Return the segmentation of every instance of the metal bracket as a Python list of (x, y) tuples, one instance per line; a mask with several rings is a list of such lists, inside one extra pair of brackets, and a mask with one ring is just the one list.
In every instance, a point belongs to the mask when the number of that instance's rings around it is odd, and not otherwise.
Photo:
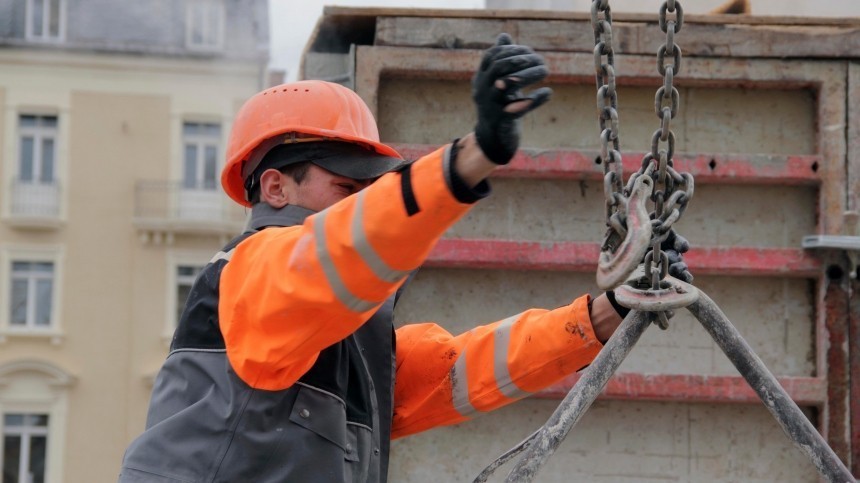
[(840, 250), (845, 252), (852, 266), (850, 277), (856, 280), (860, 274), (860, 242), (860, 229), (858, 229), (858, 212), (854, 211), (845, 212), (844, 219), (845, 232), (851, 234), (847, 235), (808, 235), (803, 237), (802, 242), (802, 248), (807, 249)]

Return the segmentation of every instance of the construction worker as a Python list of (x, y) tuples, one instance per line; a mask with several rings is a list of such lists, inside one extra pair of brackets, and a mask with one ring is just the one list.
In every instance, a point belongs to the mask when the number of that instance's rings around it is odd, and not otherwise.
[(590, 363), (621, 321), (620, 308), (605, 294), (593, 299), (587, 294), (556, 310), (533, 309), (454, 337), (434, 323), (406, 325), (394, 331), (391, 318), (396, 293), (428, 254), (442, 233), (491, 191), (486, 177), (511, 159), (519, 146), (519, 118), (549, 100), (547, 87), (525, 95), (521, 91), (548, 75), (541, 57), (503, 34), (484, 55), (472, 85), (478, 117), (475, 131), (412, 163), (405, 163), (394, 149), (379, 142), (375, 120), (357, 94), (339, 85), (320, 81), (303, 81), (269, 88), (251, 98), (238, 112), (230, 137), (221, 185), (234, 201), (251, 208), (249, 228), (215, 255), (195, 281), (166, 360), (154, 385), (145, 431), (126, 451), (119, 480), (126, 482), (386, 482), (390, 440), (438, 426), (462, 422), (476, 414), (496, 409), (556, 382)]

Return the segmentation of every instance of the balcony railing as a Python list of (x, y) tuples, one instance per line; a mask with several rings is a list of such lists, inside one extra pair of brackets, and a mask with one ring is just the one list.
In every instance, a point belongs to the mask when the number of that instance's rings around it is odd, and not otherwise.
[(135, 192), (135, 223), (139, 228), (170, 233), (187, 233), (233, 235), (240, 233), (245, 221), (245, 211), (233, 203), (219, 189), (203, 189), (187, 188), (179, 181), (147, 181), (137, 181)]
[(60, 185), (56, 180), (49, 182), (42, 182), (24, 181), (16, 179), (11, 182), (9, 218), (13, 223), (27, 225), (52, 226), (59, 223), (60, 213)]

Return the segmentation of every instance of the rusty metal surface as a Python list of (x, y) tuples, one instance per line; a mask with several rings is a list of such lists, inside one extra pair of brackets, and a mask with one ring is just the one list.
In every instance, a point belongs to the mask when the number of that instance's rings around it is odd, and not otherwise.
[[(821, 181), (819, 169), (823, 163), (820, 155), (721, 154), (694, 154), (678, 153), (674, 159), (677, 170), (688, 172), (695, 176), (697, 184), (742, 184), (790, 186), (801, 185), (817, 186)], [(598, 151), (571, 149), (547, 149), (525, 148), (520, 150), (511, 162), (493, 173), (493, 177), (508, 178), (564, 179), (585, 179), (594, 180), (603, 178), (595, 167)], [(439, 146), (416, 144), (392, 143), (393, 147), (407, 159), (417, 159), (435, 150)], [(628, 173), (639, 169), (644, 152), (622, 152), (623, 169)]]
[[(599, 399), (627, 400), (684, 401), (703, 403), (728, 403), (759, 404), (760, 399), (741, 376), (726, 376), (687, 374), (679, 375), (627, 373), (617, 373), (609, 381)], [(801, 406), (823, 406), (827, 401), (827, 382), (826, 378), (808, 377), (778, 377), (778, 381), (794, 401)], [(556, 399), (564, 397), (581, 377), (581, 374), (574, 374), (563, 382), (555, 385), (539, 393), (533, 397)]]
[(812, 461), (821, 475), (830, 482), (851, 482), (856, 481), (845, 465), (828, 445), (823, 438), (760, 360), (715, 303), (705, 293), (700, 293), (699, 300), (688, 308), (701, 323), (758, 395), (764, 404), (799, 450)]
[[(539, 270), (590, 272), (595, 270), (600, 247), (597, 243), (471, 239), (457, 239), (447, 238), (439, 241), (423, 265), (430, 267), (487, 269)], [(780, 276), (813, 278), (820, 272), (821, 264), (818, 258), (800, 249), (784, 248), (734, 247), (706, 247), (692, 249), (684, 256), (687, 263), (700, 275), (763, 276)]]
[(849, 319), (848, 336), (849, 370), (852, 382), (849, 389), (850, 448), (851, 466), (855, 475), (860, 475), (860, 382), (857, 381), (860, 377), (860, 282), (856, 279), (850, 279)]
[[(851, 380), (849, 396), (849, 434), (852, 468), (855, 474), (860, 475), (860, 284), (856, 278), (850, 278), (847, 282), (849, 286), (848, 335), (849, 372)], [(848, 68), (848, 125), (847, 134), (848, 144), (847, 167), (847, 209), (856, 212), (860, 209), (860, 63), (850, 62)], [(855, 276), (860, 276), (859, 270), (855, 268)], [(856, 235), (859, 233), (842, 233)]]
[[(848, 331), (849, 288), (846, 278), (847, 274), (841, 266), (842, 276), (832, 279), (826, 276), (823, 280), (824, 286), (824, 299), (823, 312), (826, 340), (827, 394), (828, 404), (825, 409), (825, 434), (831, 447), (842, 460), (847, 461), (850, 453), (849, 424), (850, 415), (848, 403), (850, 379), (848, 345), (847, 347)], [(830, 265), (829, 272), (833, 270), (834, 265)]]

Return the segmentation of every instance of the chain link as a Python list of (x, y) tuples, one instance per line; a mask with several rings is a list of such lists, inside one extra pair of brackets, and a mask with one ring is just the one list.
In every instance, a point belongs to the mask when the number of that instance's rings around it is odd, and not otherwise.
[[(655, 183), (650, 199), (654, 206), (650, 215), (652, 228), (650, 246), (644, 258), (645, 273), (639, 283), (654, 291), (665, 288), (663, 280), (668, 274), (668, 257), (661, 249), (661, 244), (667, 239), (674, 224), (680, 219), (693, 195), (694, 184), (692, 175), (674, 170), (675, 137), (671, 124), (680, 110), (680, 93), (674, 85), (674, 78), (681, 71), (682, 52), (674, 37), (683, 27), (683, 7), (678, 0), (666, 0), (659, 9), (659, 26), (666, 35), (665, 42), (657, 51), (657, 71), (663, 78), (662, 86), (657, 89), (654, 100), (654, 111), (661, 124), (651, 137), (651, 149), (643, 158), (640, 169), (633, 173), (624, 187), (619, 143), (617, 101), (611, 14), (608, 0), (593, 0), (591, 11), (592, 24), (595, 35), (595, 62), (601, 146), (600, 158), (604, 169), (604, 190), (606, 205), (606, 224), (608, 228), (601, 250), (614, 253), (626, 236), (627, 202), (638, 177), (648, 175)], [(656, 316), (656, 322), (665, 329), (672, 312)]]
[(595, 41), (594, 58), (597, 92), (597, 104), (601, 146), (600, 157), (604, 173), (604, 187), (606, 224), (610, 227), (602, 248), (614, 252), (627, 234), (625, 226), (627, 201), (623, 191), (623, 170), (621, 154), (619, 150), (620, 142), (617, 106), (618, 102), (614, 61), (614, 52), (611, 11), (608, 0), (593, 0), (591, 7), (591, 18)]
[(671, 129), (671, 122), (677, 115), (680, 103), (680, 94), (673, 84), (675, 75), (680, 72), (682, 55), (680, 47), (675, 43), (675, 34), (681, 30), (683, 23), (683, 9), (680, 2), (673, 0), (666, 0), (659, 9), (659, 26), (666, 35), (666, 41), (657, 51), (657, 70), (664, 78), (663, 86), (658, 89), (655, 96), (655, 113), (662, 124), (652, 137), (651, 152), (644, 157), (642, 175), (649, 170), (647, 166), (656, 164), (656, 169), (650, 169), (656, 185), (652, 196), (654, 211), (652, 215), (652, 241), (651, 252), (646, 256), (645, 265), (646, 274), (650, 276), (652, 290), (661, 289), (660, 283), (668, 272), (668, 258), (661, 248), (661, 244), (666, 238), (675, 222), (677, 222), (692, 197), (693, 191), (693, 179), (691, 175), (677, 173), (673, 167), (673, 157), (675, 149), (675, 136)]

